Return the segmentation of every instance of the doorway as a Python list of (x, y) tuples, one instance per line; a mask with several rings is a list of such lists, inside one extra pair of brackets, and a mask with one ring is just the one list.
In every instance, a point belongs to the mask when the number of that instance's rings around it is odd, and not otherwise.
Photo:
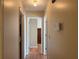
[[(40, 48), (41, 50), (39, 51), (41, 53), (42, 50), (41, 46), (42, 47), (42, 43), (41, 43), (41, 35), (42, 33), (39, 31), (39, 33), (38, 33), (38, 28), (42, 29), (42, 21), (40, 17), (38, 18), (38, 17), (29, 17), (28, 21), (29, 20), (29, 22), (28, 22), (28, 28), (27, 29), (30, 31), (28, 33), (27, 35), (30, 35), (28, 36), (29, 38), (26, 39), (29, 40), (29, 44), (26, 44), (29, 45), (29, 48), (28, 49), (29, 49), (29, 54), (31, 49), (32, 50), (32, 49), (37, 49), (40, 46)], [(38, 40), (40, 40), (38, 41)], [(38, 36), (39, 35), (39, 36)], [(40, 42), (39, 42), (40, 41)], [(40, 44), (39, 43), (40, 43)]]
[(21, 40), (20, 49), (20, 53), (21, 59), (29, 59), (30, 57), (34, 58), (38, 57), (37, 58), (39, 57), (35, 56), (37, 57), (34, 57), (35, 55), (40, 55), (41, 58), (39, 59), (43, 58), (47, 59), (46, 48), (46, 41), (44, 37), (45, 37), (45, 36), (44, 32), (45, 34), (44, 27), (44, 22), (43, 18), (39, 17), (27, 17), (26, 19), (26, 16), (22, 16), (25, 18), (22, 18), (21, 23), (21, 30), (19, 31), (21, 31), (20, 35), (22, 36)]
[(23, 22), (24, 20), (24, 16), (21, 11), (19, 11), (20, 15), (19, 13), (19, 49), (20, 53), (18, 54), (20, 54), (19, 58), (22, 59), (24, 59), (23, 55), (24, 57), (24, 50), (23, 52), (24, 48), (23, 43), (24, 43), (24, 39), (23, 35), (24, 31), (23, 32), (24, 26)]
[(37, 28), (37, 43), (40, 44), (41, 44), (41, 28)]

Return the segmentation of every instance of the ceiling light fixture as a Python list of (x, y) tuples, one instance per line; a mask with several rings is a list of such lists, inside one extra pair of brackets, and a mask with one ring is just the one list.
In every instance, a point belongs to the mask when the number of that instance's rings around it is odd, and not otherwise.
[(37, 4), (34, 4), (34, 6), (37, 6)]
[(37, 7), (35, 6), (37, 6), (37, 2), (39, 2), (37, 0), (33, 0), (33, 6)]

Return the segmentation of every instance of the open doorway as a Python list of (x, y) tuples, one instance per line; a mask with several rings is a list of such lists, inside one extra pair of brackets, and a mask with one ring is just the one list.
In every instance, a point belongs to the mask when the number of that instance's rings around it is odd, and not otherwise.
[(21, 25), (22, 30), (21, 28), (21, 35), (22, 33), (21, 37), (22, 36), (20, 50), (21, 54), (19, 55), (21, 55), (21, 59), (29, 59), (29, 58), (33, 59), (36, 58), (34, 59), (40, 58), (41, 59), (41, 58), (45, 59), (43, 58), (47, 59), (47, 55), (45, 49), (46, 51), (47, 46), (46, 48), (46, 41), (44, 37), (45, 37), (44, 24), (44, 19), (40, 17), (27, 17), (26, 19), (26, 16), (22, 16), (25, 18), (22, 18)]
[(43, 38), (42, 40), (43, 34), (43, 26), (42, 22), (43, 24), (42, 20), (43, 21), (41, 17), (28, 17), (27, 21), (28, 19), (27, 24), (27, 33), (28, 31), (27, 36), (28, 34), (27, 38), (27, 42), (29, 42), (29, 44), (26, 44), (30, 46), (26, 49), (28, 49), (28, 53), (30, 53), (30, 50), (34, 50), (35, 49), (39, 50), (39, 53), (42, 54), (43, 54)]

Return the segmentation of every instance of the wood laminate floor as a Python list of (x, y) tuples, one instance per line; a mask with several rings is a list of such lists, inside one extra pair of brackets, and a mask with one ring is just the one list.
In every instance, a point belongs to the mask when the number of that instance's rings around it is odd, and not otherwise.
[(47, 56), (41, 54), (40, 51), (40, 45), (39, 48), (31, 48), (30, 50), (30, 54), (28, 56), (27, 55), (25, 59), (47, 59)]

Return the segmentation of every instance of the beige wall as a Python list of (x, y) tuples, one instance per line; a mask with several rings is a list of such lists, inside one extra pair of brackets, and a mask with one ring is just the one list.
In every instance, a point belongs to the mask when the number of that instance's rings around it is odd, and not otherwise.
[(18, 4), (19, 6), (18, 1), (19, 0), (4, 0), (4, 59), (19, 59), (19, 11)]
[(2, 15), (3, 11), (2, 13), (3, 7), (2, 2), (4, 1), (0, 0), (0, 59), (2, 59), (2, 47), (3, 35), (3, 21), (2, 17), (3, 13)]
[[(48, 42), (48, 59), (77, 59), (77, 0), (55, 0), (57, 1), (53, 4), (50, 2), (49, 1), (48, 7), (46, 11), (47, 22), (48, 26), (47, 24), (48, 28), (48, 37), (47, 42), (48, 40), (47, 44)], [(61, 31), (59, 31), (55, 28), (59, 27), (55, 25), (59, 23), (62, 23), (63, 25), (63, 30)]]
[(44, 15), (44, 11), (26, 11), (25, 14), (26, 12), (26, 16), (35, 17), (43, 17)]

